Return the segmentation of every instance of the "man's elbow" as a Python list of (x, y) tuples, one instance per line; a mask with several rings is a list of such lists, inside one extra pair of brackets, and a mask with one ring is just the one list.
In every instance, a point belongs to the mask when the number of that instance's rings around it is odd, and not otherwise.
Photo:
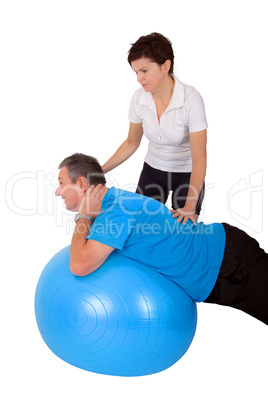
[(70, 271), (76, 276), (83, 277), (88, 275), (95, 271), (95, 270), (99, 268), (100, 264), (89, 264), (88, 262), (83, 264), (84, 263), (78, 262), (72, 262), (71, 260), (70, 267)]
[(71, 263), (70, 266), (70, 270), (72, 274), (76, 276), (83, 277), (88, 275), (92, 272), (88, 266), (83, 266), (83, 264), (75, 263)]

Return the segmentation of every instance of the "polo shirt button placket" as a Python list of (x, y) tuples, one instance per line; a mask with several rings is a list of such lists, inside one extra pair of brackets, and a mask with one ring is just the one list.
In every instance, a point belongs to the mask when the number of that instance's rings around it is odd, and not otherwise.
[(160, 142), (161, 142), (162, 139), (161, 126), (159, 122), (158, 136), (159, 143)]

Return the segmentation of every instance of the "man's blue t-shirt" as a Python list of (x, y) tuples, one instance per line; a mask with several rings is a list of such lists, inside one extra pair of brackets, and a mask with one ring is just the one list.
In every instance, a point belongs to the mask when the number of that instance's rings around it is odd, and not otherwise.
[(192, 299), (198, 302), (204, 301), (210, 294), (216, 282), (223, 257), (225, 245), (225, 232), (223, 226), (219, 223), (207, 225), (201, 223), (193, 224), (189, 219), (185, 226), (175, 220), (167, 207), (154, 199), (112, 187), (106, 194), (102, 203), (102, 210), (92, 226), (87, 239), (92, 239), (115, 248), (114, 252), (140, 262), (151, 267), (172, 280), (187, 292)]

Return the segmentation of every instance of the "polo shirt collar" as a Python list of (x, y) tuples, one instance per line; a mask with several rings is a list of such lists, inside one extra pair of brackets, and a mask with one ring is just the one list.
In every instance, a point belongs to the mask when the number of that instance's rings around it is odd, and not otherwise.
[(143, 90), (142, 91), (142, 92), (139, 102), (140, 105), (146, 106), (150, 106), (153, 102), (153, 97), (151, 93), (152, 92), (147, 92)]
[[(184, 87), (182, 82), (174, 75), (173, 78), (174, 76), (175, 83), (172, 97), (167, 109), (168, 110), (182, 107), (184, 103)], [(154, 103), (152, 94), (143, 90), (142, 94), (140, 98), (139, 103), (140, 105), (149, 106), (153, 104)]]
[(182, 82), (174, 75), (175, 84), (172, 97), (170, 103), (168, 107), (168, 109), (177, 108), (179, 108), (183, 106), (184, 102), (184, 86)]

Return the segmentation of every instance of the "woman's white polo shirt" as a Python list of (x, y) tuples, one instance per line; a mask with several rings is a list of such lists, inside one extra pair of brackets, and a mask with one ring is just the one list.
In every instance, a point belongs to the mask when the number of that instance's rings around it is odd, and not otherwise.
[(129, 110), (129, 118), (130, 122), (137, 124), (142, 122), (144, 135), (149, 141), (148, 150), (144, 161), (154, 168), (164, 171), (175, 172), (191, 172), (192, 168), (191, 150), (190, 143), (190, 133), (201, 131), (207, 128), (207, 123), (204, 103), (200, 94), (192, 87), (181, 82), (174, 75), (175, 83), (172, 98), (167, 108), (158, 120), (156, 108), (152, 93), (146, 92), (141, 88), (135, 92), (132, 98)]

